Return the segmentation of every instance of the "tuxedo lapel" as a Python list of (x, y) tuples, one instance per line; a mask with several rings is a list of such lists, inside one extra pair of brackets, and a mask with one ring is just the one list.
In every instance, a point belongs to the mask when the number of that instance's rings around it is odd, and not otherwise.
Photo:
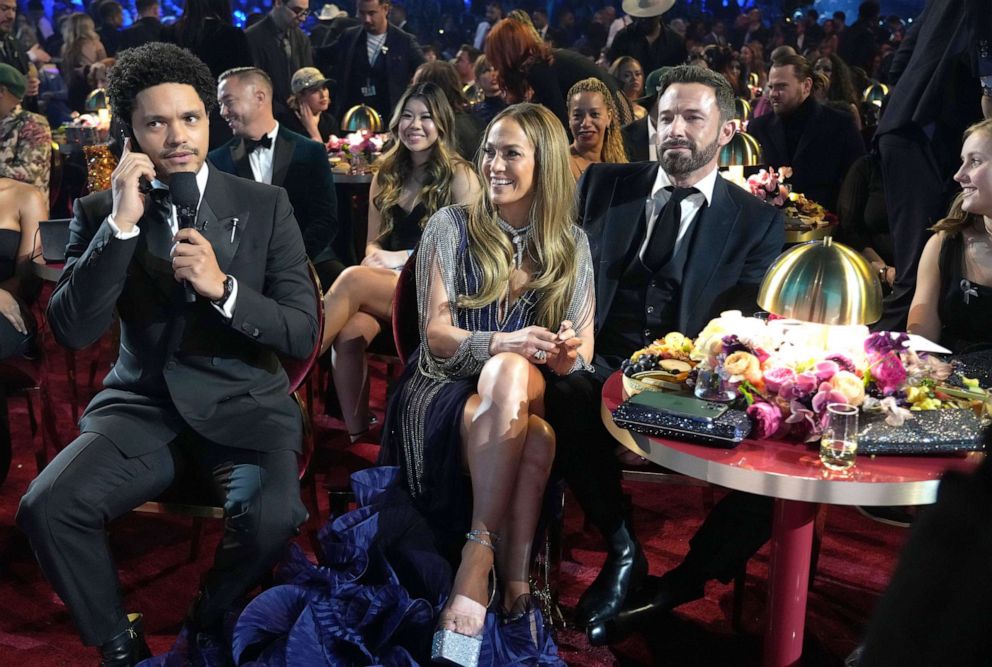
[(226, 186), (223, 175), (219, 170), (212, 169), (208, 180), (206, 189), (198, 211), (197, 226), (201, 233), (211, 244), (220, 269), (226, 274), (237, 251), (250, 217), (250, 210), (240, 208), (240, 204), (231, 194)]
[(231, 156), (237, 175), (250, 180), (254, 180), (254, 175), (252, 171), (248, 155), (242, 138), (236, 136), (231, 142), (230, 146)]
[(701, 213), (694, 223), (697, 227), (694, 231), (690, 248), (689, 246), (683, 273), (678, 323), (680, 331), (686, 331), (692, 309), (700, 302), (700, 298), (718, 268), (722, 266), (728, 242), (733, 237), (735, 228), (739, 224), (740, 210), (730, 198), (727, 183), (719, 175), (715, 182), (712, 201)]
[(177, 286), (172, 265), (171, 250), (174, 243), (171, 225), (169, 219), (161, 219), (155, 210), (156, 206), (150, 195), (146, 199), (145, 212), (139, 224), (140, 233), (138, 246), (135, 252), (136, 260), (167, 299), (173, 299)]
[(287, 173), (292, 160), (296, 145), (296, 143), (285, 136), (284, 130), (280, 127), (274, 142), (273, 159), (271, 184), (282, 187), (284, 185)]
[(605, 317), (608, 313), (619, 282), (626, 269), (624, 262), (633, 244), (637, 242), (642, 228), (646, 201), (650, 196), (658, 167), (656, 163), (651, 167), (617, 179), (607, 208), (603, 225), (600, 260), (596, 272), (596, 288), (597, 310), (601, 317)]

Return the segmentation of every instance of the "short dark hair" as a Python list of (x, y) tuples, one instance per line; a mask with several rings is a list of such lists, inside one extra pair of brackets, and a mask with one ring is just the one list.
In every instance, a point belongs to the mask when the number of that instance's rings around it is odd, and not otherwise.
[(210, 113), (216, 104), (216, 85), (208, 67), (192, 53), (175, 45), (161, 42), (153, 42), (120, 52), (115, 65), (109, 72), (107, 89), (110, 105), (115, 116), (130, 127), (136, 97), (142, 90), (166, 83), (188, 84), (194, 88), (204, 105), (206, 112)]
[(880, 4), (877, 0), (866, 0), (858, 6), (858, 14), (859, 20), (867, 20), (876, 19), (879, 17), (881, 9)]
[(106, 20), (118, 14), (123, 14), (123, 9), (121, 4), (115, 0), (105, 0), (98, 5), (98, 16), (101, 22)]
[(774, 58), (770, 67), (781, 67), (792, 66), (794, 69), (794, 73), (800, 81), (807, 78), (814, 80), (812, 67), (808, 59), (799, 55), (791, 55)]
[(474, 63), (481, 54), (482, 56), (482, 51), (481, 51), (470, 44), (465, 43), (459, 47), (458, 51), (464, 51), (468, 54), (470, 62)]
[(833, 16), (834, 19), (839, 19), (843, 21), (846, 21), (846, 13), (842, 11), (839, 10), (834, 12), (832, 16)]
[(692, 65), (679, 65), (669, 69), (660, 76), (658, 88), (659, 100), (668, 87), (674, 84), (685, 84), (696, 83), (705, 85), (713, 89), (722, 122), (727, 122), (735, 117), (735, 99), (733, 91), (729, 83), (723, 75), (703, 67)]
[(152, 8), (159, 5), (159, 0), (136, 0), (135, 5), (136, 10), (139, 14)]

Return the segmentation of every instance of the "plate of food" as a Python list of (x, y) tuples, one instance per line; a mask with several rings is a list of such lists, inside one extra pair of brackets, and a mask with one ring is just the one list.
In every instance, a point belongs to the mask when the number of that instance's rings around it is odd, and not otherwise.
[(693, 341), (680, 333), (672, 332), (635, 352), (623, 362), (621, 369), (623, 373), (623, 387), (628, 398), (643, 391), (682, 391), (685, 387), (685, 382), (696, 363), (689, 358), (693, 349)]

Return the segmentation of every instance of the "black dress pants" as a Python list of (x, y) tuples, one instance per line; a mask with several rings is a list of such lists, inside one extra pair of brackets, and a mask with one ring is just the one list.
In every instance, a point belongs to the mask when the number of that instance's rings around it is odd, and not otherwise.
[(201, 596), (190, 619), (200, 627), (213, 627), (277, 560), (307, 514), (300, 499), (297, 454), (290, 450), (263, 452), (219, 446), (187, 432), (171, 443), (142, 456), (127, 458), (106, 436), (84, 432), (59, 454), (31, 484), (18, 509), (17, 522), (28, 537), (44, 573), (68, 607), (85, 644), (99, 646), (126, 628), (126, 615), (117, 574), (108, 546), (106, 524), (162, 493), (180, 476), (211, 480), (225, 513), (224, 535), (216, 553), (213, 567), (204, 577)]
[[(610, 371), (598, 367), (596, 373), (577, 372), (563, 377), (549, 375), (545, 391), (546, 418), (555, 431), (557, 439), (555, 469), (566, 481), (590, 522), (606, 535), (612, 535), (624, 517), (620, 466), (614, 453), (616, 442), (601, 423), (601, 390)], [(703, 579), (731, 580), (753, 554), (771, 537), (772, 498), (734, 491), (728, 494), (714, 507), (690, 542), (690, 552), (684, 562)]]

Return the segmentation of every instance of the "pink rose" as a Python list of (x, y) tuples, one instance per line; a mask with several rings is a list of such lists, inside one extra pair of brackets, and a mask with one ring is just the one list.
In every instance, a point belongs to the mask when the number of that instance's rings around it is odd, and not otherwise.
[(796, 379), (796, 375), (795, 371), (787, 367), (771, 368), (763, 373), (765, 385), (769, 392), (776, 393), (787, 383), (794, 383)]
[(897, 353), (893, 352), (887, 352), (878, 359), (871, 367), (871, 374), (882, 393), (887, 395), (893, 393), (903, 385), (907, 378), (907, 373)]
[(331, 135), (328, 140), (327, 145), (328, 150), (337, 152), (341, 150), (342, 142), (340, 138), (335, 135)]
[(797, 376), (795, 385), (797, 390), (801, 396), (807, 396), (816, 391), (819, 385), (819, 381), (815, 373), (809, 371), (805, 371)]
[(767, 439), (775, 437), (783, 427), (783, 416), (780, 409), (776, 406), (766, 402), (758, 401), (747, 407), (746, 412), (752, 421), (753, 427), (751, 437), (758, 439)]
[(753, 385), (760, 381), (761, 377), (760, 363), (756, 357), (748, 352), (738, 351), (729, 355), (724, 361), (723, 368), (731, 377), (731, 382), (739, 382), (745, 379)]
[(827, 360), (816, 363), (814, 367), (814, 371), (819, 381), (824, 382), (828, 381), (840, 370), (838, 364), (833, 361)]

